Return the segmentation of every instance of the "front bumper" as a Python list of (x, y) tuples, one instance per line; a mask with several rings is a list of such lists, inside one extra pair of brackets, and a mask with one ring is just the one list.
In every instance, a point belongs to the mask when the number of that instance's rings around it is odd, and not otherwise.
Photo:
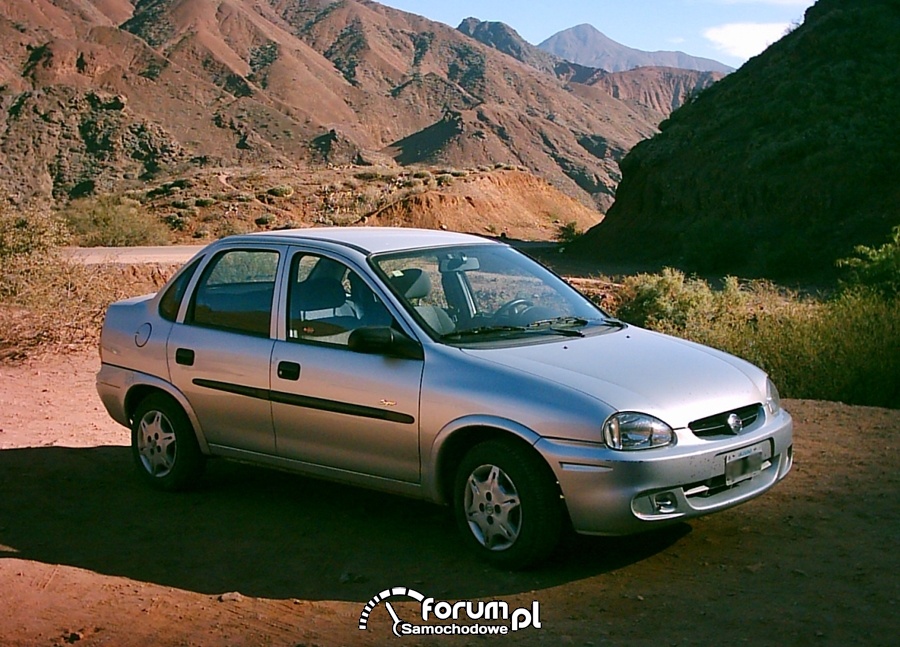
[[(754, 431), (725, 439), (692, 441), (664, 448), (630, 452), (609, 450), (606, 446), (544, 438), (534, 446), (548, 461), (556, 475), (575, 530), (584, 534), (625, 535), (723, 510), (751, 499), (767, 491), (787, 475), (792, 465), (792, 419), (786, 411), (781, 410)], [(749, 453), (760, 454), (761, 464), (752, 477), (737, 481), (726, 477), (726, 460)]]

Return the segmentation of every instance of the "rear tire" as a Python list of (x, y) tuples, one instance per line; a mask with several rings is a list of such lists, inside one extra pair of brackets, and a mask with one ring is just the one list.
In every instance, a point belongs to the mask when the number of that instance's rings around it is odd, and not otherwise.
[(131, 445), (134, 463), (141, 478), (154, 488), (169, 491), (186, 489), (196, 484), (203, 472), (205, 465), (205, 458), (200, 450), (194, 430), (187, 416), (181, 407), (167, 395), (156, 393), (145, 398), (138, 406), (133, 417)]
[(526, 568), (546, 558), (558, 545), (564, 520), (563, 505), (554, 475), (544, 460), (530, 447), (512, 439), (494, 439), (476, 445), (464, 457), (457, 472), (454, 485), (454, 510), (458, 526), (467, 543), (482, 558), (497, 566), (512, 569)]

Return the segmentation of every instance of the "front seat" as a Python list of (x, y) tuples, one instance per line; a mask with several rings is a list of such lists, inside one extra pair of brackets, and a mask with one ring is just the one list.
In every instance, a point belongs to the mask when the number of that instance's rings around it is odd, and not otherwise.
[(440, 335), (448, 334), (455, 330), (455, 325), (453, 321), (444, 309), (433, 305), (415, 303), (431, 294), (432, 285), (430, 278), (423, 270), (416, 268), (409, 268), (393, 274), (390, 278), (390, 282), (396, 291), (411, 305), (427, 326)]
[(291, 324), (291, 337), (322, 336), (334, 335), (357, 328), (359, 324), (356, 317), (344, 314), (344, 307), (346, 303), (346, 294), (342, 285), (338, 280), (329, 278), (314, 278), (294, 285), (290, 298)]

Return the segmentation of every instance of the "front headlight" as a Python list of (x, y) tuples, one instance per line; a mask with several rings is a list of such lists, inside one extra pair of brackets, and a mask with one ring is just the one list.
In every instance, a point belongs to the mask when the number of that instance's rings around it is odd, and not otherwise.
[(655, 417), (645, 414), (630, 412), (621, 412), (611, 415), (603, 425), (603, 433), (605, 442), (610, 448), (618, 450), (639, 450), (665, 446), (673, 443), (675, 438), (673, 430), (665, 423)]
[(767, 378), (766, 397), (766, 406), (767, 412), (771, 415), (776, 414), (781, 409), (780, 396), (778, 391), (771, 379)]

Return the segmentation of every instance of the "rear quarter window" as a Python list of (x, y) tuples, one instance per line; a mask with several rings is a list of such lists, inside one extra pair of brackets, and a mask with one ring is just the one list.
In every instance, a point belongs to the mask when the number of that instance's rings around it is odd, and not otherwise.
[(159, 313), (162, 318), (171, 322), (175, 321), (188, 286), (202, 258), (202, 257), (193, 261), (177, 278), (166, 290), (162, 296), (159, 303)]

